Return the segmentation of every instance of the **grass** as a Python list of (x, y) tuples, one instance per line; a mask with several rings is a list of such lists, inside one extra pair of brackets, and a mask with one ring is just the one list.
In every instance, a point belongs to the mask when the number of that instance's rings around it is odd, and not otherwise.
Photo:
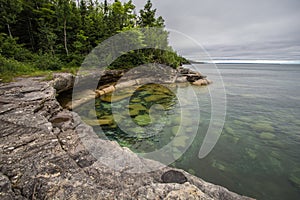
[(17, 77), (44, 77), (43, 81), (44, 80), (48, 81), (53, 79), (53, 73), (57, 73), (60, 72), (76, 74), (79, 68), (79, 67), (72, 66), (74, 67), (62, 67), (62, 69), (53, 71), (54, 70), (44, 70), (38, 69), (33, 65), (35, 64), (19, 62), (15, 60), (11, 59), (8, 59), (0, 55), (0, 76), (1, 82), (12, 82)]

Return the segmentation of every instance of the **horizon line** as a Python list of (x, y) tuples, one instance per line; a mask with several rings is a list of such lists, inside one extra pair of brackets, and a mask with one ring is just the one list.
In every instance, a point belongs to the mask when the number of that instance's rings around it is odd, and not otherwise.
[(261, 60), (255, 59), (213, 59), (209, 60), (205, 60), (199, 61), (190, 60), (191, 63), (208, 64), (300, 64), (300, 60), (271, 60), (265, 59)]

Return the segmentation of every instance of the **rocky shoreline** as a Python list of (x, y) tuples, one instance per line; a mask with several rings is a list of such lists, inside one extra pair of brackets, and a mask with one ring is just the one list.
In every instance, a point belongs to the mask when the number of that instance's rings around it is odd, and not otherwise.
[[(1, 139), (0, 146), (0, 199), (233, 199), (252, 199), (229, 191), (225, 188), (204, 181), (181, 170), (164, 166), (159, 170), (146, 173), (132, 173), (125, 167), (118, 170), (113, 169), (99, 162), (90, 154), (82, 143), (79, 134), (84, 133), (93, 133), (93, 129), (84, 123), (76, 113), (63, 109), (56, 99), (57, 91), (61, 92), (71, 88), (74, 77), (66, 74), (56, 76), (54, 81), (50, 82), (42, 81), (42, 78), (27, 78), (19, 79), (15, 82), (6, 84), (0, 84), (0, 120), (1, 128), (0, 135)], [(141, 159), (128, 149), (120, 147), (116, 142), (98, 139), (102, 144), (100, 151), (104, 157), (114, 155), (117, 165), (124, 157), (130, 157), (134, 159)], [(142, 160), (148, 165), (160, 165), (159, 163), (149, 160)]]
[[(207, 86), (213, 82), (209, 80), (205, 76), (200, 73), (187, 68), (181, 67), (175, 70), (169, 67), (159, 64), (153, 64), (150, 66), (143, 66), (137, 70), (135, 69), (129, 71), (127, 70), (107, 70), (99, 72), (100, 71), (85, 71), (79, 72), (84, 75), (76, 78), (72, 75), (63, 73), (55, 74), (54, 77), (53, 86), (57, 89), (58, 93), (71, 89), (75, 81), (77, 82), (75, 87), (80, 88), (80, 87), (84, 88), (76, 91), (79, 95), (73, 94), (73, 100), (64, 106), (68, 109), (71, 110), (82, 105), (96, 97), (96, 98), (113, 92), (119, 90), (131, 88), (135, 88), (142, 85), (151, 83), (162, 84), (191, 84), (197, 86)], [(89, 84), (94, 80), (98, 82), (96, 90), (92, 89), (89, 87), (82, 87), (82, 85), (89, 83)]]

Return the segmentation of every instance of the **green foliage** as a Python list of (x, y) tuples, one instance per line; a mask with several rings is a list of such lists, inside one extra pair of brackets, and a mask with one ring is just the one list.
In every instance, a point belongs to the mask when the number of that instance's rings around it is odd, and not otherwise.
[[(154, 34), (149, 27), (153, 27), (164, 28), (164, 18), (156, 16), (156, 9), (152, 9), (152, 2), (148, 0), (143, 9), (137, 15), (134, 10), (135, 8), (131, 0), (125, 2), (117, 0), (110, 3), (106, 0), (102, 2), (95, 0), (0, 0), (0, 54), (3, 62), (8, 66), (16, 66), (13, 68), (27, 69), (25, 66), (31, 65), (30, 70), (60, 70), (62, 66), (69, 67), (76, 67), (80, 66), (86, 56), (100, 43), (115, 34), (129, 30), (133, 30), (128, 34), (134, 34), (133, 40), (128, 42), (141, 47), (154, 47), (149, 49), (142, 49), (130, 52), (122, 56), (113, 62), (109, 67), (114, 69), (135, 67), (135, 66), (149, 62), (156, 62), (171, 65), (173, 68), (178, 66), (184, 61), (168, 45), (168, 32), (164, 30)], [(103, 62), (107, 63), (113, 55), (108, 55), (108, 58), (98, 58), (104, 60)], [(134, 28), (145, 28), (143, 32)], [(157, 50), (159, 49), (164, 49), (167, 51)], [(5, 63), (2, 59), (7, 59)]]
[(1, 26), (6, 26), (7, 28), (7, 33), (8, 33), (10, 37), (12, 37), (11, 26), (12, 24), (16, 23), (18, 14), (22, 11), (22, 4), (21, 0), (0, 0), (0, 22)]
[(152, 11), (152, 4), (150, 0), (148, 0), (146, 4), (145, 5), (143, 10), (140, 10), (140, 14), (139, 23), (142, 27), (152, 27), (156, 25), (156, 21), (155, 17), (156, 9), (153, 9)]
[(17, 44), (17, 40), (14, 38), (8, 36), (4, 33), (0, 33), (0, 54), (7, 58), (10, 58), (14, 59), (18, 61), (28, 61), (32, 59), (33, 57), (32, 53), (30, 51), (23, 47), (23, 45)]
[(62, 69), (63, 65), (59, 58), (51, 54), (42, 54), (38, 56), (37, 56), (34, 63), (34, 67), (37, 69), (42, 70), (58, 70)]
[(0, 55), (0, 79), (2, 79), (2, 81), (7, 82), (12, 80), (14, 76), (20, 75), (33, 72), (34, 70), (34, 69), (30, 67), (30, 65), (19, 62), (13, 59), (9, 59), (4, 57)]

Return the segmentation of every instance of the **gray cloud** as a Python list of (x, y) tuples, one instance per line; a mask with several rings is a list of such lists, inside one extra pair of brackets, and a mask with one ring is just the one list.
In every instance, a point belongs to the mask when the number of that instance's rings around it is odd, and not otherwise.
[[(247, 58), (290, 59), (295, 59), (300, 60), (300, 11), (300, 0), (228, 0), (224, 1), (216, 0), (152, 0), (154, 7), (157, 8), (157, 14), (162, 16), (166, 21), (166, 27), (182, 32), (190, 36), (204, 46), (213, 57), (229, 57), (241, 59), (243, 57)], [(145, 4), (146, 0), (134, 0), (138, 11)], [(186, 52), (191, 52), (188, 46), (185, 46)]]

